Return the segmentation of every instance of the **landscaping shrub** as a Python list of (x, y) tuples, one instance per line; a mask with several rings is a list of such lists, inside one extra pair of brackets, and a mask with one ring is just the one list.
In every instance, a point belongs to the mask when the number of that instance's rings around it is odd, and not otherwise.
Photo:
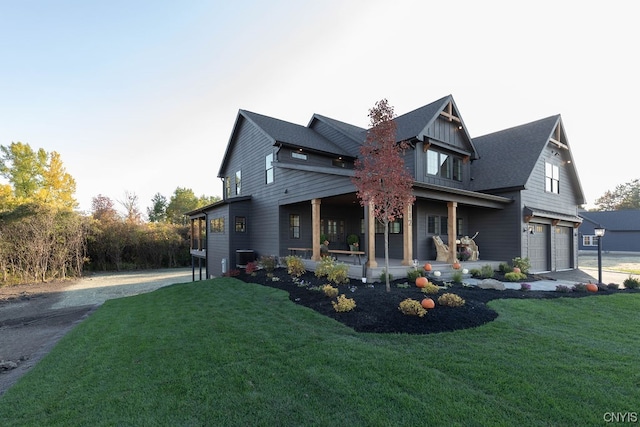
[(452, 281), (457, 283), (461, 283), (463, 278), (463, 276), (462, 272), (458, 271), (455, 271), (452, 275)]
[(251, 275), (253, 276), (255, 275), (258, 268), (258, 266), (256, 262), (254, 261), (252, 261), (247, 263), (245, 270), (246, 273)]
[(530, 261), (528, 257), (523, 258), (519, 257), (517, 257), (512, 260), (513, 267), (517, 267), (521, 269), (521, 273), (527, 274), (531, 266)]
[(332, 301), (333, 308), (337, 312), (348, 312), (352, 310), (357, 306), (354, 299), (347, 298), (345, 294), (341, 294), (337, 299), (337, 301)]
[(521, 286), (520, 290), (523, 291), (530, 291), (531, 289), (531, 285), (527, 283), (522, 283)]
[(334, 267), (335, 263), (332, 257), (325, 256), (321, 258), (320, 262), (317, 263), (315, 273), (315, 277), (326, 277), (329, 273), (330, 270)]
[(504, 276), (506, 280), (512, 282), (516, 282), (520, 280), (525, 280), (527, 277), (527, 275), (523, 273), (519, 273), (515, 272), (511, 272), (505, 273)]
[(294, 277), (299, 277), (306, 273), (306, 269), (303, 261), (301, 257), (291, 255), (285, 258), (285, 263), (287, 267), (288, 274)]
[(275, 269), (277, 265), (277, 260), (275, 256), (261, 256), (259, 259), (259, 263), (262, 268), (269, 274), (272, 274)]
[[(385, 283), (386, 283), (386, 280), (387, 274), (385, 269), (381, 274), (380, 277), (380, 282)], [(393, 275), (391, 274), (389, 274), (389, 280), (390, 282), (393, 281)]]
[(329, 270), (327, 275), (327, 279), (334, 283), (339, 284), (348, 283), (349, 279), (348, 274), (349, 266), (343, 263), (333, 264), (333, 267)]
[(587, 289), (586, 284), (578, 283), (576, 283), (573, 287), (573, 291), (580, 292), (587, 292)]
[(611, 290), (619, 290), (619, 285), (615, 283), (609, 283), (607, 286), (608, 289)]
[(436, 294), (439, 292), (440, 288), (436, 285), (430, 282), (423, 288), (422, 287), (422, 292), (428, 294)]
[(623, 285), (628, 289), (636, 289), (640, 287), (640, 281), (637, 279), (630, 276), (628, 278), (624, 280)]
[(329, 284), (322, 286), (322, 292), (323, 290), (324, 294), (330, 298), (333, 298), (337, 296), (339, 292), (338, 288), (333, 287)]
[(511, 266), (507, 263), (503, 262), (499, 264), (499, 271), (502, 273), (507, 273), (512, 271), (512, 266)]
[(399, 305), (399, 309), (403, 314), (408, 315), (423, 317), (427, 312), (427, 310), (423, 308), (420, 302), (410, 298), (404, 299)]
[(494, 277), (495, 273), (492, 266), (489, 264), (485, 264), (487, 265), (482, 266), (480, 270), (476, 269), (472, 269), (471, 273), (473, 277), (479, 277), (485, 279)]
[(454, 307), (459, 307), (465, 305), (465, 300), (458, 295), (450, 293), (445, 293), (438, 298), (438, 303), (443, 306)]
[(407, 271), (407, 277), (408, 281), (414, 283), (415, 281), (418, 277), (422, 277), (422, 272), (418, 270), (415, 269), (411, 269)]
[(556, 288), (556, 292), (567, 293), (572, 292), (572, 288), (569, 287), (564, 285), (557, 285)]

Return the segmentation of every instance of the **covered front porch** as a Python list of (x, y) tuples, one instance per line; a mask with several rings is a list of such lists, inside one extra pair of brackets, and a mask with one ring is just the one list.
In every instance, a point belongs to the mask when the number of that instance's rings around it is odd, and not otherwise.
[[(348, 276), (352, 279), (366, 279), (366, 283), (371, 283), (380, 282), (380, 278), (385, 269), (385, 262), (384, 258), (379, 258), (375, 259), (376, 267), (371, 267), (368, 262), (363, 262), (361, 266), (356, 262), (354, 263), (353, 257), (347, 256), (338, 256), (336, 261), (344, 263), (349, 266)], [(432, 264), (432, 271), (441, 271), (441, 280), (447, 280), (453, 274), (454, 270), (451, 263), (431, 260), (417, 260), (417, 268), (421, 270), (426, 263)], [(413, 260), (410, 266), (404, 265), (403, 260), (389, 258), (389, 272), (394, 280), (407, 277), (407, 272), (413, 268)], [(506, 261), (485, 260), (467, 261), (461, 262), (462, 268), (470, 271), (473, 269), (479, 269), (486, 265), (491, 265), (494, 270), (498, 270), (501, 263), (507, 262)], [(307, 271), (315, 271), (318, 262), (311, 259), (303, 259)]]

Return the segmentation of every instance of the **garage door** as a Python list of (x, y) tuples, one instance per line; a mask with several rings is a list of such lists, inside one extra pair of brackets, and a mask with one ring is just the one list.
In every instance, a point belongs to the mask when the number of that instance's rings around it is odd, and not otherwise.
[(538, 272), (549, 271), (549, 225), (532, 223), (529, 225), (533, 227), (533, 234), (529, 234), (529, 258), (531, 265), (531, 272)]
[(556, 262), (556, 270), (566, 270), (572, 268), (572, 246), (573, 228), (557, 226), (555, 229), (555, 240)]

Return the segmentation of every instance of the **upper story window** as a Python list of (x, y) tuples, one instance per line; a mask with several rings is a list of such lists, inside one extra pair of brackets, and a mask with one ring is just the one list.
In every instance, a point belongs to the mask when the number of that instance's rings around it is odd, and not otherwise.
[(268, 184), (274, 182), (274, 176), (273, 163), (273, 153), (271, 153), (266, 156), (265, 160), (266, 180), (266, 184)]
[(436, 151), (429, 149), (426, 154), (427, 158), (426, 174), (434, 176), (438, 176), (442, 178), (451, 179), (457, 181), (462, 181), (462, 159), (459, 157), (441, 152)]
[(224, 186), (225, 184), (225, 194), (226, 198), (232, 197), (231, 196), (231, 179), (228, 175), (226, 178), (225, 176)]
[(240, 195), (241, 193), (241, 172), (239, 169), (235, 174), (235, 193), (236, 195)]
[(550, 163), (545, 162), (545, 191), (548, 192), (559, 194), (559, 167)]

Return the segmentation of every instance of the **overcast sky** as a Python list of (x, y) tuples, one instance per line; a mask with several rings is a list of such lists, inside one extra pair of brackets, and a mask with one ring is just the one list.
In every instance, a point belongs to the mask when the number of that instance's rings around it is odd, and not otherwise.
[(137, 194), (143, 213), (156, 192), (169, 198), (177, 186), (193, 189), (196, 195), (221, 196), (223, 187), (216, 175), (239, 108), (304, 125), (317, 113), (364, 127), (368, 124), (367, 111), (379, 99), (387, 98), (399, 116), (451, 93), (472, 138), (561, 113), (588, 206), (606, 191), (639, 177), (639, 151), (634, 128), (639, 118), (638, 47), (640, 33), (634, 1), (545, 1), (525, 2), (485, 0), (431, 1), (326, 0), (224, 1), (211, 0), (0, 0), (0, 146), (18, 142), (60, 153), (67, 170), (77, 181), (76, 197), (82, 210), (89, 211), (92, 198), (100, 194), (122, 201), (126, 192)]

